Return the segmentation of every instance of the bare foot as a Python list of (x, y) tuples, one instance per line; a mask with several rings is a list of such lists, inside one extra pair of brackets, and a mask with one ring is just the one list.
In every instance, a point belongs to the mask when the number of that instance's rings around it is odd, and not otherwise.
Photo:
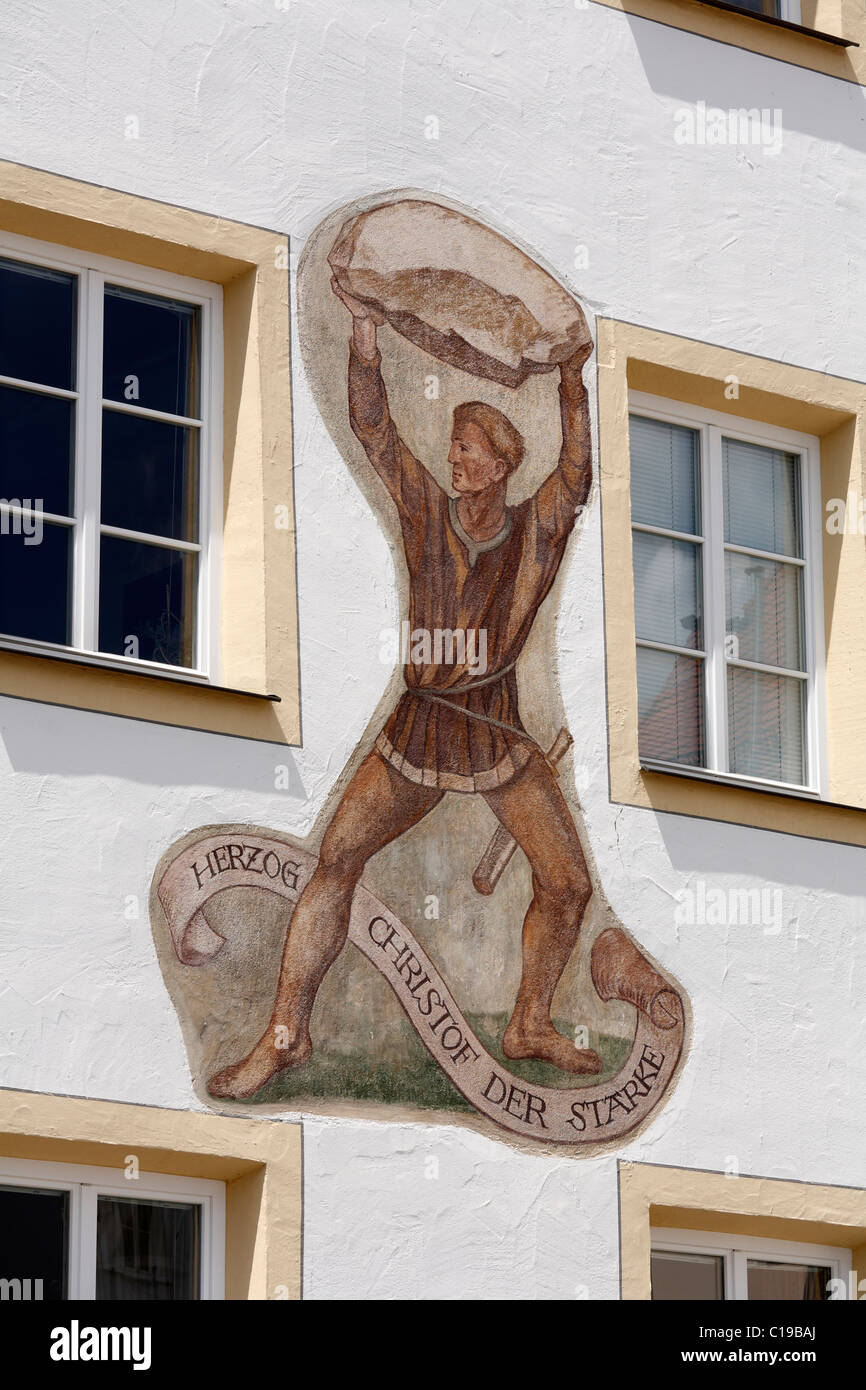
[(273, 1029), (268, 1029), (250, 1053), (240, 1061), (217, 1072), (209, 1081), (207, 1087), (209, 1094), (217, 1098), (243, 1099), (253, 1095), (272, 1077), (282, 1070), (303, 1065), (308, 1061), (312, 1053), (312, 1044), (308, 1033), (301, 1037), (295, 1045), (286, 1047), (277, 1047)]
[(512, 1019), (505, 1032), (503, 1039), (503, 1051), (509, 1059), (530, 1058), (545, 1061), (565, 1071), (576, 1074), (596, 1074), (602, 1070), (603, 1065), (599, 1054), (590, 1048), (580, 1048), (557, 1031), (549, 1021), (536, 1025), (520, 1023)]

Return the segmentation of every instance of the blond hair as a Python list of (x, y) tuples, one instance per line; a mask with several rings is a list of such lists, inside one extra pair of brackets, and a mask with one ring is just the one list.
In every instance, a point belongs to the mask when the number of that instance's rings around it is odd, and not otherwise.
[(459, 404), (453, 411), (453, 428), (468, 424), (472, 424), (482, 431), (495, 455), (506, 463), (509, 474), (513, 473), (524, 459), (525, 445), (523, 437), (506, 415), (494, 407), (478, 400)]

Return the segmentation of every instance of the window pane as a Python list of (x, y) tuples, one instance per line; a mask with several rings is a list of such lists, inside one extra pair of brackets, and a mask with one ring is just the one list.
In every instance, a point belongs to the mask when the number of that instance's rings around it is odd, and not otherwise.
[(639, 749), (641, 757), (698, 766), (704, 765), (703, 661), (645, 648), (637, 648), (639, 720)]
[(710, 1300), (724, 1301), (724, 1260), (722, 1256), (656, 1251), (651, 1252), (651, 1296), (653, 1301), (675, 1300), (680, 1301)]
[(811, 1301), (824, 1301), (827, 1296), (827, 1286), (832, 1276), (832, 1268), (801, 1264), (783, 1263), (748, 1259), (747, 1264), (748, 1295), (749, 1301), (770, 1300)]
[(0, 1280), (30, 1281), (29, 1291), (26, 1284), (8, 1286), (6, 1297), (48, 1301), (62, 1301), (67, 1295), (69, 1192), (48, 1189), (43, 1190), (9, 1186), (0, 1188)]
[(636, 637), (682, 647), (699, 648), (702, 643), (700, 563), (699, 545), (635, 531), (633, 535), (636, 624)]
[(0, 374), (65, 389), (74, 389), (75, 358), (76, 276), (23, 263), (0, 259)]
[(780, 12), (779, 0), (728, 0), (738, 8), (751, 12), (777, 18), (781, 17)]
[(631, 491), (632, 521), (691, 534), (700, 534), (699, 469), (699, 431), (634, 415), (630, 420)]
[(731, 772), (801, 785), (805, 784), (804, 691), (805, 682), (792, 677), (778, 677), (728, 665), (727, 676), (728, 684), (729, 758)]
[(71, 516), (73, 511), (74, 402), (24, 390), (0, 386), (0, 498), (10, 502), (26, 500), (28, 504), (57, 515)]
[(799, 459), (796, 455), (749, 443), (725, 438), (723, 442), (723, 458), (725, 513), (725, 540), (748, 548), (801, 557), (799, 489)]
[(200, 1299), (200, 1206), (196, 1204), (169, 1204), (122, 1197), (99, 1196), (97, 1200), (97, 1245), (96, 1300), (175, 1301)]
[(136, 656), (144, 660), (189, 667), (194, 664), (195, 620), (198, 555), (105, 535), (101, 539), (99, 647), (102, 652)]
[(729, 640), (727, 654), (735, 658), (799, 670), (804, 670), (804, 646), (802, 604), (802, 568), (788, 564), (763, 560), (736, 552), (725, 552), (726, 585), (726, 630)]
[(197, 418), (199, 411), (199, 308), (178, 301), (106, 285), (104, 306), (103, 395), (108, 399), (132, 402), (151, 409)]
[[(0, 633), (66, 645), (70, 643), (70, 623), (72, 528), (0, 512)], [(23, 532), (25, 524), (31, 534)]]
[(103, 438), (101, 519), (103, 524), (165, 537), (194, 541), (198, 539), (198, 430), (106, 409), (103, 413)]

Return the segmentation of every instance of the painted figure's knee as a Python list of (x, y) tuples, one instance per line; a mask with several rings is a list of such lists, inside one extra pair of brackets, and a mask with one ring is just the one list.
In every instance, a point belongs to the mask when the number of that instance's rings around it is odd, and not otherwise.
[(322, 844), (319, 856), (319, 869), (327, 872), (329, 876), (344, 881), (358, 881), (364, 868), (365, 859), (363, 853), (357, 845), (348, 843), (340, 837), (326, 834)]
[(592, 895), (592, 886), (585, 868), (572, 859), (555, 859), (536, 872), (536, 891), (560, 909), (566, 908), (583, 913)]

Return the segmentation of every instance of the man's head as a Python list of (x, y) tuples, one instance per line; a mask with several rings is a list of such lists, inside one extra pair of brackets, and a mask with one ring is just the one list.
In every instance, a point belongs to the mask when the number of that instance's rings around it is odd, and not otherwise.
[(525, 447), (522, 435), (501, 411), (483, 402), (472, 401), (461, 404), (454, 410), (451, 443), (448, 460), (452, 467), (452, 487), (461, 494), (479, 493), (496, 483), (507, 479), (523, 460)]

